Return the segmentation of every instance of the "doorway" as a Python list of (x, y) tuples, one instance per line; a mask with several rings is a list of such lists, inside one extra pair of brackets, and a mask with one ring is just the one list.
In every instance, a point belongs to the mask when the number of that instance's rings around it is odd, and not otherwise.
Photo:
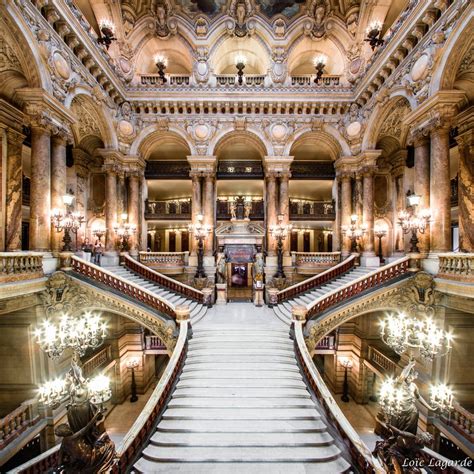
[(231, 286), (238, 288), (244, 288), (248, 286), (248, 265), (245, 263), (231, 263)]

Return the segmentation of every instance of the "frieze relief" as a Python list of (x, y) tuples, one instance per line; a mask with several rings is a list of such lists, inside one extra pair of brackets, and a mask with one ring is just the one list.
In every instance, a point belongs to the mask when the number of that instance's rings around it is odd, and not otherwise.
[(40, 295), (46, 315), (50, 317), (58, 317), (64, 313), (75, 316), (89, 309), (115, 313), (138, 322), (150, 330), (163, 341), (168, 350), (172, 350), (176, 342), (176, 324), (161, 319), (155, 314), (146, 312), (114, 295), (110, 292), (97, 291), (92, 287), (72, 278), (64, 272), (59, 271), (52, 274), (46, 285), (46, 290)]

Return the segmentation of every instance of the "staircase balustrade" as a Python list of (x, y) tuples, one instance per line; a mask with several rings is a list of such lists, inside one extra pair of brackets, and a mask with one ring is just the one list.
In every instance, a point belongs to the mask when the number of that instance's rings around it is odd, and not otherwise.
[(149, 267), (165, 268), (176, 269), (181, 269), (182, 272), (188, 264), (189, 258), (189, 251), (184, 252), (139, 252), (139, 261)]
[(292, 257), (297, 273), (302, 271), (307, 272), (334, 266), (341, 262), (341, 252), (291, 252)]
[(204, 293), (201, 291), (164, 275), (150, 268), (125, 254), (124, 261), (125, 266), (135, 273), (146, 279), (174, 292), (182, 295), (204, 304)]
[(467, 282), (474, 282), (474, 254), (470, 253), (447, 253), (438, 255), (439, 261), (439, 270), (437, 276), (439, 278), (449, 279)]
[[(309, 319), (321, 313), (325, 310), (337, 304), (348, 300), (363, 293), (368, 290), (376, 287), (405, 275), (409, 273), (409, 267), (410, 257), (405, 257), (391, 264), (384, 266), (330, 292), (312, 302), (308, 307), (308, 311), (306, 317)], [(321, 274), (316, 277), (323, 275)]]
[(299, 362), (309, 385), (318, 399), (332, 425), (336, 427), (345, 442), (348, 446), (352, 463), (356, 466), (360, 468), (361, 472), (381, 474), (385, 472), (379, 461), (374, 457), (369, 449), (364, 443), (342, 412), (322, 379), (313, 362), (305, 343), (303, 333), (303, 327), (304, 321), (294, 320), (295, 340), (295, 351)]
[(368, 360), (376, 365), (376, 367), (382, 368), (387, 374), (394, 375), (397, 370), (398, 365), (388, 357), (373, 346), (369, 346), (368, 356)]
[(452, 410), (448, 416), (442, 416), (441, 419), (443, 423), (455, 429), (460, 435), (471, 443), (474, 443), (474, 434), (473, 430), (474, 414), (470, 412), (457, 403), (455, 402)]
[(151, 308), (176, 320), (175, 308), (173, 304), (161, 298), (157, 295), (139, 286), (108, 271), (103, 268), (74, 256), (72, 258), (72, 268), (74, 272), (105, 286), (110, 289), (115, 290), (121, 294), (130, 297), (134, 300), (145, 304)]
[(18, 438), (25, 430), (40, 421), (40, 417), (38, 411), (38, 403), (36, 399), (32, 399), (24, 402), (18, 407), (0, 420), (0, 450), (4, 448), (14, 440)]
[(111, 353), (111, 346), (109, 345), (104, 347), (83, 363), (83, 372), (86, 377), (90, 377), (97, 369), (102, 368), (108, 364), (112, 360)]
[(156, 336), (150, 335), (152, 336), (145, 336), (145, 350), (166, 350), (166, 347), (161, 339), (157, 336)]
[(352, 269), (355, 266), (356, 256), (352, 255), (342, 262), (321, 273), (278, 292), (277, 297), (278, 304), (288, 299), (296, 297), (299, 295), (307, 292), (328, 282)]
[(43, 256), (41, 253), (33, 252), (0, 252), (0, 283), (2, 283), (40, 278), (43, 276)]
[(183, 366), (186, 357), (188, 346), (188, 320), (180, 321), (180, 328), (177, 343), (166, 368), (159, 382), (148, 401), (133, 425), (125, 436), (120, 444), (116, 446), (117, 455), (118, 461), (112, 470), (112, 474), (123, 474), (130, 471), (129, 469), (133, 462), (141, 452), (150, 436), (154, 430), (159, 419), (167, 404)]

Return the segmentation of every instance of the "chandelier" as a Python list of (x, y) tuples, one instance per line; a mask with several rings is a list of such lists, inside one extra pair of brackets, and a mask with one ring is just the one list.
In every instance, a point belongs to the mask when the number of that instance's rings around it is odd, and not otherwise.
[(411, 318), (402, 313), (391, 314), (381, 321), (381, 339), (398, 354), (402, 354), (409, 349), (418, 349), (422, 358), (432, 360), (436, 357), (446, 355), (451, 349), (452, 335), (446, 331), (438, 328), (431, 318), (420, 320), (416, 318)]
[(195, 278), (201, 279), (206, 277), (204, 269), (204, 239), (208, 236), (212, 229), (210, 225), (203, 223), (204, 217), (201, 213), (196, 218), (196, 223), (188, 225), (188, 229), (190, 233), (194, 236), (197, 241), (198, 245), (197, 252), (197, 270), (195, 276)]
[(382, 24), (380, 21), (373, 21), (368, 27), (366, 32), (368, 37), (363, 40), (370, 43), (372, 51), (376, 49), (375, 48), (384, 44), (384, 40), (381, 38)]
[(272, 236), (277, 242), (277, 271), (275, 275), (276, 278), (285, 278), (283, 266), (283, 242), (286, 238), (291, 232), (293, 227), (291, 224), (284, 224), (283, 221), (284, 215), (278, 215), (278, 224), (270, 226), (270, 232)]
[(324, 73), (324, 69), (326, 65), (327, 61), (327, 57), (323, 54), (319, 54), (314, 58), (313, 63), (316, 70), (316, 76), (314, 80), (314, 83), (319, 84), (320, 81)]
[(117, 40), (114, 35), (114, 26), (113, 22), (107, 19), (102, 19), (99, 24), (101, 36), (97, 41), (100, 45), (101, 44), (105, 45), (106, 49), (108, 50), (112, 42)]
[(241, 54), (240, 54), (236, 56), (235, 60), (235, 64), (237, 69), (238, 83), (240, 85), (244, 84), (243, 83), (244, 70), (247, 63), (247, 60), (245, 56)]
[(57, 233), (64, 232), (63, 239), (63, 246), (62, 251), (70, 252), (72, 249), (71, 242), (72, 244), (71, 232), (76, 234), (84, 221), (84, 217), (78, 212), (72, 212), (72, 206), (74, 199), (74, 195), (70, 192), (62, 197), (66, 210), (64, 211), (60, 209), (54, 208), (51, 213), (51, 219), (52, 223), (55, 228)]
[(158, 71), (158, 75), (162, 84), (166, 83), (167, 79), (165, 73), (168, 64), (168, 60), (165, 55), (159, 54), (157, 54), (154, 59)]
[(351, 240), (351, 252), (354, 253), (358, 251), (358, 246), (357, 241), (367, 232), (367, 228), (366, 224), (358, 225), (358, 216), (354, 214), (355, 215), (351, 215), (351, 221), (350, 225), (345, 225), (341, 226), (342, 233), (346, 236)]
[(102, 344), (106, 336), (106, 325), (98, 314), (86, 313), (78, 318), (73, 318), (66, 314), (61, 316), (58, 324), (55, 324), (48, 320), (45, 320), (40, 327), (36, 329), (35, 334), (36, 339), (42, 350), (46, 352), (51, 358), (55, 359), (59, 358), (66, 349), (70, 348), (80, 356), (83, 356), (88, 348), (96, 348)]
[(396, 416), (401, 412), (405, 398), (403, 390), (397, 386), (395, 379), (391, 377), (387, 377), (382, 383), (380, 389), (379, 399), (379, 403), (383, 411), (388, 417), (392, 417)]
[(411, 237), (410, 242), (411, 246), (410, 251), (412, 253), (419, 253), (418, 243), (419, 241), (417, 234), (418, 232), (424, 234), (427, 227), (430, 221), (431, 213), (429, 209), (423, 209), (418, 211), (417, 208), (422, 197), (409, 191), (407, 195), (407, 203), (408, 205), (407, 210), (401, 210), (398, 215), (398, 223), (401, 227), (405, 235), (411, 232)]
[(136, 234), (137, 230), (137, 225), (128, 223), (128, 213), (121, 213), (121, 223), (115, 223), (113, 226), (114, 231), (119, 238), (120, 248), (123, 253), (129, 250), (129, 240), (132, 235)]

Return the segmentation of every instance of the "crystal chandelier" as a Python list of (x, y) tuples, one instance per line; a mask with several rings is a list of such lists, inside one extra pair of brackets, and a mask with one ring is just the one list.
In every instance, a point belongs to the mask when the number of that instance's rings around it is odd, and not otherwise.
[(420, 320), (416, 318), (411, 318), (402, 313), (391, 314), (381, 321), (381, 339), (388, 345), (398, 354), (402, 354), (409, 349), (418, 349), (423, 359), (432, 360), (436, 357), (446, 355), (451, 349), (452, 335), (448, 332), (438, 328), (431, 318)]
[(350, 216), (351, 221), (350, 225), (345, 225), (341, 226), (342, 233), (346, 236), (351, 240), (351, 252), (355, 254), (358, 250), (358, 246), (357, 242), (367, 231), (367, 226), (364, 224), (358, 226), (358, 216), (354, 214)]
[(61, 316), (58, 324), (54, 324), (49, 320), (45, 320), (40, 327), (36, 329), (35, 333), (36, 339), (42, 350), (54, 359), (59, 358), (66, 349), (70, 348), (82, 357), (89, 348), (96, 348), (102, 344), (106, 336), (106, 325), (101, 319), (100, 315), (91, 313), (86, 313), (82, 316), (77, 318), (73, 318), (66, 314)]
[(55, 228), (57, 233), (64, 232), (63, 238), (62, 240), (64, 244), (62, 250), (68, 252), (72, 251), (72, 243), (71, 232), (76, 234), (84, 221), (84, 217), (78, 212), (72, 211), (72, 206), (74, 199), (74, 195), (70, 192), (62, 197), (66, 209), (65, 211), (55, 208), (51, 210), (51, 219), (52, 223)]
[(278, 224), (270, 226), (270, 232), (272, 236), (277, 242), (277, 271), (275, 275), (276, 278), (285, 278), (283, 266), (283, 242), (286, 238), (291, 232), (293, 227), (292, 224), (284, 224), (283, 221), (284, 216), (279, 214), (278, 219)]
[(112, 392), (110, 388), (110, 382), (109, 378), (101, 374), (88, 381), (87, 386), (89, 394), (89, 399), (92, 404), (97, 405), (102, 405), (109, 400), (112, 396)]
[(452, 390), (444, 384), (439, 384), (437, 385), (432, 385), (430, 392), (431, 397), (430, 400), (431, 404), (438, 410), (442, 412), (448, 412), (452, 409), (453, 405), (453, 398), (454, 398)]
[(129, 240), (132, 235), (136, 234), (137, 230), (137, 225), (128, 223), (128, 214), (122, 212), (121, 217), (122, 223), (115, 223), (113, 226), (114, 232), (118, 235), (120, 243), (120, 248), (123, 253), (129, 250)]
[(379, 403), (384, 413), (389, 417), (397, 416), (401, 412), (404, 399), (404, 393), (402, 389), (398, 387), (395, 380), (391, 377), (387, 377), (382, 383), (380, 389), (379, 399)]
[(211, 231), (211, 226), (203, 223), (204, 217), (201, 213), (197, 217), (195, 224), (189, 224), (188, 227), (189, 232), (194, 236), (197, 241), (198, 245), (197, 254), (198, 259), (197, 270), (194, 278), (205, 278), (206, 276), (204, 269), (203, 257), (204, 255), (204, 240), (208, 235)]

